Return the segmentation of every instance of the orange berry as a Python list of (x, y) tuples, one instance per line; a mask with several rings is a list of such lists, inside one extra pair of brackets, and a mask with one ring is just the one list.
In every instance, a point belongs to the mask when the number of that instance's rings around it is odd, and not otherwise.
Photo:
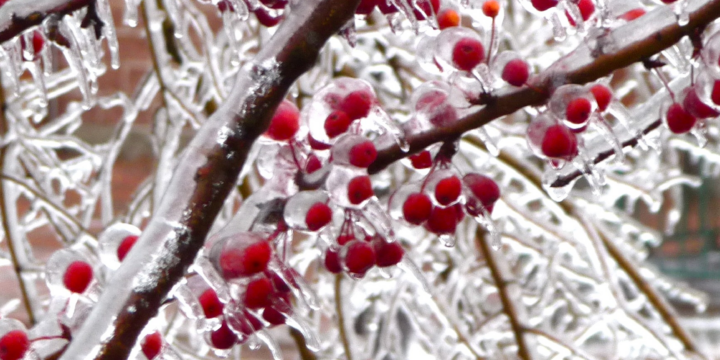
[(483, 4), (482, 9), (483, 13), (487, 16), (493, 18), (497, 16), (499, 12), (500, 8), (498, 1), (494, 0), (488, 0)]
[(437, 18), (439, 27), (441, 30), (446, 28), (459, 26), (460, 22), (460, 16), (455, 10), (451, 9), (447, 9), (442, 11), (441, 11)]

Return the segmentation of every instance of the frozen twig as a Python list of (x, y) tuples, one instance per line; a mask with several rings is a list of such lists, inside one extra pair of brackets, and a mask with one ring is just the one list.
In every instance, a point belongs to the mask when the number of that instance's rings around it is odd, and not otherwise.
[(39, 25), (50, 16), (55, 16), (60, 17), (87, 6), (97, 0), (35, 0), (31, 1), (25, 0), (11, 0), (0, 6), (0, 43), (1, 43), (13, 38), (31, 27)]
[(138, 241), (110, 280), (113, 286), (106, 288), (82, 328), (73, 339), (62, 359), (125, 359), (149, 320), (156, 315), (160, 306), (197, 256), (211, 227), (227, 196), (235, 186), (252, 144), (266, 129), (274, 111), (296, 79), (315, 64), (318, 53), (326, 41), (351, 19), (359, 1), (307, 0), (295, 5), (274, 36), (249, 64), (238, 73), (233, 89), (228, 98), (206, 122), (195, 137), (180, 160), (170, 183), (151, 221)]
[(339, 333), (343, 346), (345, 354), (345, 358), (348, 360), (353, 360), (352, 350), (347, 333), (345, 318), (342, 305), (343, 301), (342, 284), (343, 274), (337, 274), (335, 280), (335, 285), (334, 290), (336, 310), (338, 319), (338, 329)]

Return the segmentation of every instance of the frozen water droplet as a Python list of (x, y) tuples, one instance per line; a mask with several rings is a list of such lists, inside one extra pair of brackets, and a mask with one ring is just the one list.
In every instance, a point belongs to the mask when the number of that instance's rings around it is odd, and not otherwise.
[(439, 236), (439, 240), (442, 242), (445, 247), (451, 248), (455, 246), (457, 240), (455, 234), (445, 234)]
[(550, 21), (552, 25), (553, 34), (555, 41), (561, 42), (565, 40), (567, 36), (566, 31), (560, 20), (557, 12), (553, 12), (549, 17), (549, 21)]

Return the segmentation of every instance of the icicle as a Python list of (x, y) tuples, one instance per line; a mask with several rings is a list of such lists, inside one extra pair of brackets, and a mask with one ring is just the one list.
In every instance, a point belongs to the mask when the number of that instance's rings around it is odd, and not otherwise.
[(119, 48), (116, 30), (110, 7), (108, 0), (98, 0), (97, 3), (96, 9), (100, 18), (104, 23), (103, 30), (103, 35), (107, 40), (108, 47), (110, 51), (111, 59), (111, 67), (114, 69), (119, 69), (120, 65)]
[(4, 62), (5, 77), (9, 80), (10, 90), (9, 95), (13, 97), (18, 96), (19, 86), (19, 79), (18, 64), (21, 60), (19, 57), (19, 49), (16, 49), (17, 45), (15, 40), (11, 40), (2, 45), (2, 50), (0, 53), (0, 61)]
[(619, 163), (624, 162), (624, 154), (621, 143), (618, 138), (614, 133), (612, 129), (599, 113), (595, 112), (592, 116), (590, 122), (598, 131), (601, 135), (613, 148), (615, 155), (615, 160)]
[(340, 29), (340, 35), (343, 36), (350, 46), (354, 48), (357, 43), (357, 37), (354, 19), (351, 19), (347, 24)]
[(442, 242), (445, 247), (451, 248), (455, 246), (457, 241), (455, 234), (444, 234), (439, 236), (439, 240)]
[(557, 170), (551, 169), (547, 169), (543, 175), (542, 180), (542, 184), (543, 188), (551, 199), (556, 202), (560, 202), (564, 200), (569, 194), (572, 189), (577, 178), (565, 185), (561, 187), (554, 187), (550, 186), (557, 180), (559, 174)]
[(92, 73), (83, 62), (83, 57), (78, 42), (66, 21), (61, 21), (59, 25), (60, 34), (66, 38), (69, 43), (69, 47), (59, 46), (71, 67), (78, 77), (77, 84), (83, 96), (83, 109), (90, 109), (95, 102), (95, 94), (93, 93), (91, 84), (93, 75)]
[(687, 10), (688, 0), (679, 0), (673, 5), (673, 9), (675, 13), (678, 17), (678, 25), (683, 26), (687, 25), (689, 22), (689, 11)]
[(552, 23), (553, 34), (555, 41), (560, 42), (564, 41), (567, 35), (565, 29), (561, 23), (558, 14), (555, 12), (553, 12), (548, 19)]
[(136, 27), (138, 24), (138, 17), (139, 13), (138, 12), (139, 0), (125, 0), (126, 6), (126, 11), (124, 15), (124, 23), (131, 27)]
[(428, 297), (432, 296), (431, 287), (421, 270), (417, 266), (417, 265), (410, 260), (408, 256), (404, 256), (398, 266), (401, 270), (408, 274), (417, 281), (423, 291)]
[(410, 145), (407, 140), (405, 133), (381, 107), (377, 106), (372, 110), (374, 114), (373, 118), (377, 124), (391, 134), (395, 141), (403, 152), (409, 151)]
[(675, 67), (681, 75), (685, 75), (689, 74), (691, 65), (689, 61), (681, 51), (677, 45), (673, 45), (661, 53), (667, 58), (671, 65)]
[(497, 157), (500, 152), (498, 147), (494, 140), (489, 135), (484, 127), (480, 127), (474, 131), (484, 144), (488, 151), (493, 157)]
[(649, 147), (642, 133), (637, 133), (632, 127), (630, 121), (631, 116), (625, 106), (617, 100), (613, 99), (610, 104), (607, 111), (616, 118), (621, 125), (638, 140), (638, 144), (643, 151), (647, 151)]
[(482, 214), (478, 216), (474, 217), (474, 220), (486, 230), (487, 234), (490, 238), (490, 243), (492, 248), (496, 251), (500, 249), (501, 243), (501, 234), (492, 220), (491, 215), (483, 206), (482, 209)]
[(284, 359), (280, 348), (276, 341), (272, 338), (266, 330), (260, 330), (254, 334), (267, 345), (272, 355), (274, 360), (282, 360)]
[(695, 137), (698, 143), (698, 146), (702, 148), (706, 146), (708, 142), (707, 133), (708, 135), (707, 121), (704, 119), (698, 119), (697, 123), (691, 130), (692, 135)]
[[(36, 58), (31, 62), (27, 64), (28, 69), (33, 77), (33, 81), (36, 87), (40, 93), (40, 107), (46, 107), (48, 103), (47, 91), (44, 72), (42, 68), (41, 58)], [(37, 123), (41, 122), (42, 117), (34, 118), (34, 121)]]
[(232, 6), (234, 11), (232, 11), (235, 15), (237, 19), (241, 21), (245, 21), (248, 19), (249, 15), (249, 10), (245, 3), (245, 2), (238, 0), (229, 0)]

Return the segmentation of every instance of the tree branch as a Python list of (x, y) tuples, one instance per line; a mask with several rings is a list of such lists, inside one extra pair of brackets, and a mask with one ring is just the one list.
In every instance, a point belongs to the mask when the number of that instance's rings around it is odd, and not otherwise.
[(0, 43), (7, 41), (20, 34), (31, 27), (39, 25), (49, 16), (57, 16), (61, 17), (94, 3), (97, 0), (35, 0), (31, 1), (25, 0), (11, 0), (0, 7)]
[(234, 187), (253, 143), (267, 128), (275, 109), (285, 96), (289, 88), (298, 77), (314, 65), (318, 54), (328, 38), (333, 35), (352, 18), (359, 1), (305, 0), (290, 9), (288, 16), (272, 38), (251, 63), (247, 64), (238, 74), (231, 94), (203, 126), (185, 151), (151, 222), (109, 282), (112, 286), (106, 288), (85, 323), (63, 355), (61, 359), (126, 359), (138, 336), (150, 319), (156, 315), (161, 304), (195, 259), (211, 227), (227, 196)]
[[(614, 71), (628, 66), (648, 58), (672, 46), (685, 36), (693, 34), (696, 29), (703, 29), (720, 16), (720, 0), (709, 0), (703, 5), (691, 10), (688, 24), (679, 26), (670, 6), (660, 7), (648, 14), (630, 23), (615, 29), (597, 39), (598, 44), (608, 43), (619, 46), (616, 51), (605, 53), (607, 49), (600, 48), (590, 49), (584, 44), (540, 74), (532, 82), (532, 87), (524, 87), (518, 90), (500, 93), (481, 109), (449, 125), (408, 137), (410, 148), (409, 152), (402, 151), (398, 145), (393, 145), (378, 151), (378, 155), (374, 163), (368, 169), (371, 174), (377, 173), (392, 163), (409, 155), (420, 151), (435, 143), (441, 142), (458, 137), (466, 132), (480, 127), (500, 117), (511, 114), (527, 106), (539, 106), (546, 102), (556, 87), (567, 84), (584, 84), (609, 75)], [(643, 38), (634, 38), (648, 32), (638, 33), (637, 29), (658, 28), (658, 30)], [(593, 58), (594, 53), (600, 54)]]

